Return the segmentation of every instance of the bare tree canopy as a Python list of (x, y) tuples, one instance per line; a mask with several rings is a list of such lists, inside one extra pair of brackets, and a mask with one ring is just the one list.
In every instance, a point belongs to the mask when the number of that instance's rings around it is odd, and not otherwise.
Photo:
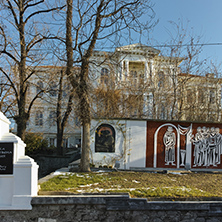
[[(2, 61), (8, 65), (0, 69), (2, 73), (8, 80), (14, 92), (16, 102), (18, 110), (17, 114), (14, 118), (17, 124), (17, 135), (24, 139), (27, 121), (29, 118), (31, 108), (36, 98), (38, 98), (38, 93), (28, 105), (26, 101), (28, 86), (28, 82), (30, 78), (36, 71), (27, 67), (31, 65), (38, 65), (45, 56), (39, 53), (35, 50), (47, 39), (52, 38), (50, 34), (42, 22), (42, 18), (46, 19), (49, 12), (53, 12), (61, 9), (65, 6), (53, 6), (48, 3), (51, 1), (21, 0), (3, 0), (0, 2), (1, 8), (1, 13), (0, 38), (1, 42), (0, 49), (0, 56)], [(7, 70), (4, 68), (7, 67)]]
[[(67, 0), (66, 29), (66, 37), (65, 41), (66, 45), (67, 72), (65, 73), (69, 76), (72, 86), (75, 88), (79, 103), (78, 108), (78, 114), (83, 128), (82, 143), (81, 171), (90, 171), (89, 164), (90, 134), (91, 109), (90, 102), (89, 65), (91, 56), (97, 44), (100, 44), (100, 48), (107, 46), (118, 46), (123, 39), (128, 39), (130, 43), (132, 32), (147, 34), (153, 23), (154, 11), (153, 13), (152, 5), (149, 1), (137, 0), (118, 0), (120, 1), (112, 0), (99, 0), (89, 1)], [(78, 76), (71, 75), (71, 68), (75, 63), (80, 64), (81, 70)], [(145, 13), (151, 17), (149, 21), (142, 20), (142, 17)]]

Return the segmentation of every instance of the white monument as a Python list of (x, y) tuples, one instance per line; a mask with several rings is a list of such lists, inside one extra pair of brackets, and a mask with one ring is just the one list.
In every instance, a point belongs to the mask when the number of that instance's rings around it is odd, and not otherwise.
[(33, 196), (37, 196), (38, 188), (38, 166), (33, 159), (25, 155), (25, 144), (20, 138), (13, 134), (9, 132), (9, 128), (10, 122), (0, 111), (0, 210), (32, 210), (31, 200)]

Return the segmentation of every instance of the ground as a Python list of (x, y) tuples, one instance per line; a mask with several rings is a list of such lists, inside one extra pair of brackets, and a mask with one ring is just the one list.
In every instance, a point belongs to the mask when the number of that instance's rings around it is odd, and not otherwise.
[(131, 197), (141, 197), (146, 198), (149, 200), (157, 199), (184, 200), (214, 200), (212, 199), (222, 200), (222, 173), (218, 172), (205, 173), (201, 172), (190, 172), (186, 171), (182, 172), (175, 172), (171, 171), (165, 172), (146, 172), (124, 171), (118, 171), (96, 170), (98, 171), (87, 173), (71, 172), (59, 172), (53, 174), (45, 180), (41, 180), (40, 183), (41, 188), (39, 194), (71, 194), (94, 193), (112, 193), (114, 192), (129, 193)]

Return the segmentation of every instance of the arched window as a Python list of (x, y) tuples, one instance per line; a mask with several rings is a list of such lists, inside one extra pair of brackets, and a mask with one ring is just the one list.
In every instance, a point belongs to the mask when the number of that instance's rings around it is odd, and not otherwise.
[(43, 112), (42, 111), (38, 111), (36, 112), (35, 121), (35, 125), (38, 126), (43, 126)]
[(107, 68), (102, 68), (101, 71), (101, 76), (100, 80), (101, 84), (107, 84), (108, 82), (108, 74), (109, 72)]
[(101, 124), (97, 129), (95, 135), (95, 152), (115, 152), (115, 131), (113, 127), (111, 125), (107, 124)]

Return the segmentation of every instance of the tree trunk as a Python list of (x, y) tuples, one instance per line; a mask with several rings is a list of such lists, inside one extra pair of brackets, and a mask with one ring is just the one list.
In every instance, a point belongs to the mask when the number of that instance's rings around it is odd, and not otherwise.
[(59, 83), (58, 97), (57, 102), (57, 110), (56, 114), (57, 130), (57, 154), (59, 155), (63, 155), (63, 147), (62, 149), (63, 143), (63, 131), (64, 129), (62, 127), (62, 113), (61, 109), (62, 105), (62, 93), (63, 77), (63, 71), (61, 71), (61, 73)]
[(57, 154), (59, 155), (63, 155), (64, 154), (63, 151), (64, 151), (63, 148), (63, 130), (62, 129), (58, 131), (57, 132)]
[(90, 170), (90, 123), (84, 123), (82, 126), (82, 148), (81, 158), (80, 167), (80, 171), (85, 172), (89, 172)]
[(24, 142), (26, 129), (26, 124), (29, 118), (28, 114), (26, 113), (24, 112), (26, 111), (23, 111), (19, 113), (19, 115), (14, 118), (16, 122), (17, 126), (17, 136), (21, 138)]

